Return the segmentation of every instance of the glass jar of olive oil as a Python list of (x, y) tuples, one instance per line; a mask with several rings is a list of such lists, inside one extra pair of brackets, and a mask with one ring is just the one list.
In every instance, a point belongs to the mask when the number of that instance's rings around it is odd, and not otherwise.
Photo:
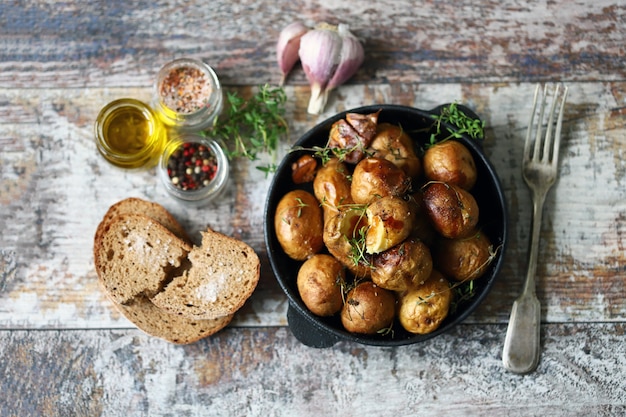
[(147, 104), (135, 99), (123, 98), (114, 101), (102, 108), (96, 120), (95, 127), (95, 137), (99, 152), (112, 164), (125, 168), (137, 168), (146, 167), (156, 164), (165, 144), (166, 136), (165, 128), (153, 111)]

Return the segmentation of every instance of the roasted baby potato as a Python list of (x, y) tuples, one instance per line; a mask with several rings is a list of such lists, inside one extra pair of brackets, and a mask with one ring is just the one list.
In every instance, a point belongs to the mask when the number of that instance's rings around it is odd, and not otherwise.
[(314, 314), (320, 316), (332, 316), (341, 310), (343, 303), (342, 290), (341, 286), (345, 280), (345, 271), (343, 266), (337, 259), (330, 255), (324, 254), (315, 254), (304, 262), (299, 269), (297, 277), (297, 287), (302, 300), (308, 309)]
[(398, 318), (403, 328), (412, 333), (417, 334), (427, 334), (432, 332), (438, 328), (447, 316), (453, 299), (453, 294), (448, 281), (439, 271), (433, 270), (430, 276), (423, 285), (414, 288), (401, 294), (399, 298)]
[(477, 172), (474, 159), (466, 146), (459, 142), (454, 140), (447, 140), (429, 147), (425, 152), (423, 158), (423, 164), (424, 174), (427, 180), (434, 181), (439, 181), (458, 186), (466, 190), (471, 190), (475, 184), (477, 179)]
[(380, 110), (369, 114), (351, 113), (347, 113), (345, 117), (346, 120), (362, 138), (365, 147), (369, 146), (370, 143), (375, 135), (376, 135)]
[(443, 236), (452, 239), (466, 237), (473, 233), (479, 218), (479, 208), (475, 199), (469, 192), (457, 186), (439, 182), (434, 182), (426, 185), (423, 194), (423, 199), (425, 207), (435, 229)]
[(337, 158), (332, 158), (321, 167), (318, 170), (313, 183), (313, 187), (314, 193), (324, 211), (325, 221), (332, 215), (336, 214), (341, 206), (352, 204), (350, 173), (346, 164), (341, 161)]
[(365, 215), (362, 210), (352, 209), (341, 211), (325, 222), (323, 234), (323, 241), (330, 253), (336, 258), (358, 278), (370, 277), (371, 263), (370, 257), (365, 251), (364, 242), (367, 229), (367, 223)]
[(366, 209), (366, 213), (368, 226), (366, 235), (365, 244), (366, 252), (370, 254), (380, 253), (398, 244), (408, 237), (413, 229), (415, 218), (415, 213), (411, 211), (409, 203), (401, 198), (393, 196), (386, 196), (375, 200), (368, 205)]
[(395, 296), (392, 292), (379, 287), (370, 281), (366, 281), (360, 283), (347, 294), (346, 299), (341, 312), (341, 322), (346, 330), (353, 333), (366, 334), (374, 334), (391, 326), (395, 316), (396, 301)]
[(311, 155), (305, 154), (292, 164), (292, 181), (296, 184), (301, 184), (313, 181), (315, 177), (317, 169), (317, 162), (315, 158)]
[(416, 239), (408, 239), (403, 242), (389, 249), (374, 256), (372, 260), (373, 267), (371, 273), (371, 279), (377, 285), (383, 288), (394, 291), (403, 292), (421, 285), (430, 277), (433, 267), (433, 262), (430, 250), (424, 243)]
[(332, 125), (329, 135), (329, 140), (327, 146), (333, 153), (344, 161), (351, 164), (355, 164), (365, 157), (365, 152), (376, 133), (379, 111), (371, 114), (347, 113), (345, 118), (339, 120)]
[(334, 154), (338, 156), (341, 155), (342, 160), (348, 163), (355, 164), (364, 157), (366, 147), (357, 131), (343, 118), (332, 124), (329, 136), (329, 140), (327, 147), (332, 150)]
[(435, 262), (439, 270), (447, 276), (461, 282), (468, 280), (473, 280), (482, 276), (493, 258), (494, 253), (492, 245), (487, 235), (478, 230), (469, 237), (460, 239), (450, 239), (442, 238), (438, 240), (434, 250)]
[(379, 123), (377, 132), (370, 146), (369, 153), (374, 157), (383, 158), (388, 160), (400, 168), (411, 178), (416, 178), (421, 174), (422, 166), (421, 160), (416, 155), (413, 142), (406, 132), (399, 126), (388, 123)]
[(386, 159), (372, 157), (361, 160), (355, 167), (352, 177), (351, 194), (353, 201), (357, 204), (368, 204), (373, 200), (385, 196), (403, 196), (410, 190), (411, 184), (411, 179), (406, 175), (404, 171)]
[(322, 211), (316, 198), (309, 192), (302, 190), (292, 190), (282, 197), (277, 206), (274, 221), (274, 225), (278, 241), (285, 252), (290, 258), (297, 260), (304, 260), (323, 249), (323, 224)]

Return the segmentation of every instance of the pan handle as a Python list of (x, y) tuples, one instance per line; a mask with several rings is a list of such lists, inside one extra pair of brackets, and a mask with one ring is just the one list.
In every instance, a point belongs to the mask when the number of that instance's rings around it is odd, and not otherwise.
[(287, 318), (289, 327), (294, 336), (302, 343), (307, 346), (317, 348), (326, 348), (331, 347), (337, 343), (339, 339), (333, 335), (318, 326), (311, 321), (289, 304), (287, 312)]

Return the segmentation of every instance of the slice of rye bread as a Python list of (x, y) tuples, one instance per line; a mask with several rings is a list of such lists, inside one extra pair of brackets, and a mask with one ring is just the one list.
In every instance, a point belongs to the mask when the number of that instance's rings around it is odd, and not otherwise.
[(202, 233), (202, 246), (193, 248), (187, 256), (191, 263), (191, 267), (173, 280), (160, 292), (150, 298), (156, 306), (182, 316), (193, 319), (209, 319), (232, 314), (242, 307), (247, 299), (251, 296), (257, 285), (260, 274), (260, 261), (254, 250), (244, 242), (209, 229)]
[(173, 276), (180, 275), (174, 270), (185, 266), (187, 255), (192, 249), (191, 245), (176, 236), (160, 223), (149, 217), (139, 214), (122, 214), (111, 219), (103, 228), (100, 234), (94, 241), (94, 262), (99, 279), (108, 294), (115, 302), (123, 304), (142, 294), (151, 297), (158, 293)]
[(183, 226), (160, 204), (133, 197), (129, 197), (112, 205), (105, 214), (96, 231), (94, 240), (97, 241), (102, 233), (103, 228), (113, 219), (118, 216), (124, 214), (143, 214), (159, 222), (174, 234), (187, 242), (191, 241)]
[(142, 331), (149, 335), (154, 336), (175, 344), (189, 344), (214, 334), (226, 327), (231, 321), (234, 315), (230, 315), (208, 320), (193, 320), (180, 316), (171, 314), (157, 307), (146, 296), (138, 296), (128, 304), (124, 305), (114, 302), (113, 303), (116, 309), (125, 317), (134, 324)]

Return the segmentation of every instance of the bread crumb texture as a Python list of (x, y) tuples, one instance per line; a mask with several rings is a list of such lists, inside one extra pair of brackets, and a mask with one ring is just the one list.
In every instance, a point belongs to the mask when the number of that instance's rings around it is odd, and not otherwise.
[(190, 243), (184, 230), (165, 208), (157, 204), (131, 198), (121, 201), (110, 208), (97, 228), (94, 238), (94, 262), (101, 286), (116, 308), (140, 329), (146, 333), (177, 344), (190, 343), (213, 334), (229, 324), (235, 312), (240, 309), (256, 288), (260, 274), (260, 261), (254, 250), (244, 242), (209, 229), (202, 233), (202, 245), (193, 247)]
[(182, 283), (182, 277), (176, 278), (152, 299), (155, 304), (173, 314), (177, 314), (194, 319), (209, 319), (231, 314), (240, 309), (256, 288), (260, 273), (260, 261), (253, 249), (245, 243), (209, 229), (202, 233), (202, 244), (193, 248), (188, 255), (192, 267), (187, 271), (186, 282)]
[(195, 293), (196, 297), (206, 302), (216, 302), (220, 293), (222, 293), (228, 284), (228, 278), (226, 274), (222, 273), (215, 274), (213, 271), (208, 271), (208, 275), (214, 274), (214, 279), (209, 280), (205, 283), (201, 285), (196, 289)]

